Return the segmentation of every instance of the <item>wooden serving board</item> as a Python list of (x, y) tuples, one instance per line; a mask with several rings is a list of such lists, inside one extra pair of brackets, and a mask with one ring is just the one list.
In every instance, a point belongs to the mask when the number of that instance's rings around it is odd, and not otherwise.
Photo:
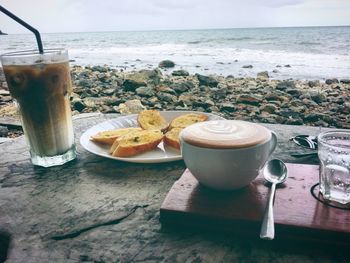
[[(269, 188), (261, 175), (248, 186), (240, 190), (225, 192), (212, 190), (200, 185), (190, 172), (186, 170), (178, 181), (173, 184), (160, 209), (160, 219), (163, 225), (179, 226), (177, 225), (203, 227), (207, 229), (220, 230), (248, 234), (259, 238), (260, 229), (267, 201)], [(289, 177), (282, 187), (277, 188), (274, 205), (275, 228), (276, 232), (275, 240), (287, 239), (307, 240), (345, 244), (350, 244), (350, 210), (342, 210), (325, 205), (312, 196), (310, 188), (319, 181), (318, 166), (314, 165), (292, 164), (287, 164)], [(318, 189), (316, 192), (318, 197)]]

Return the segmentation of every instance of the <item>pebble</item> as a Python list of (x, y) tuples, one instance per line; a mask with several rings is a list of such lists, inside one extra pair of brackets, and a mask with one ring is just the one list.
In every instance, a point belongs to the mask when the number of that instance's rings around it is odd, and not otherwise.
[(329, 85), (333, 84), (334, 83), (339, 83), (338, 79), (332, 78), (334, 79), (326, 79), (325, 83)]
[(198, 80), (200, 85), (203, 85), (211, 87), (216, 87), (218, 84), (219, 83), (214, 77), (202, 75), (200, 74), (196, 74)]
[(9, 131), (7, 127), (5, 126), (1, 126), (0, 124), (0, 137), (6, 137), (7, 136)]
[(151, 87), (147, 87), (147, 86), (145, 87), (140, 87), (135, 90), (138, 95), (142, 96), (151, 97), (155, 95), (155, 92), (153, 88)]
[[(265, 71), (257, 73), (257, 78), (236, 78), (232, 75), (226, 76), (196, 74), (192, 75), (183, 69), (175, 70), (169, 74), (162, 73), (159, 69), (154, 69), (134, 71), (122, 71), (108, 67), (96, 66), (90, 67), (72, 66), (72, 72), (73, 92), (71, 98), (72, 111), (76, 114), (84, 112), (119, 112), (125, 114), (135, 113), (147, 108), (163, 110), (198, 110), (214, 113), (229, 119), (237, 119), (270, 123), (277, 123), (299, 125), (320, 125), (324, 127), (350, 128), (350, 79), (328, 79), (324, 82), (317, 80), (304, 81), (300, 80), (275, 80), (269, 78), (269, 73)], [(13, 114), (8, 112), (13, 103), (8, 91), (0, 88), (0, 115)]]
[(185, 70), (181, 69), (179, 70), (174, 70), (172, 73), (173, 76), (189, 76), (189, 72)]
[(182, 93), (188, 91), (193, 88), (194, 88), (194, 84), (193, 83), (189, 81), (184, 81), (186, 82), (180, 82), (172, 84), (171, 87), (176, 93)]
[(158, 67), (161, 68), (171, 68), (175, 66), (175, 63), (173, 61), (169, 60), (164, 60), (160, 62), (159, 61)]
[(248, 104), (257, 105), (259, 105), (262, 100), (262, 96), (261, 95), (247, 94), (242, 94), (244, 95), (239, 95), (237, 99), (237, 102)]
[(342, 79), (341, 78), (340, 83), (346, 84), (350, 84), (350, 79)]
[(259, 72), (257, 75), (257, 79), (261, 80), (262, 81), (267, 81), (269, 79), (269, 75), (267, 71), (262, 71), (264, 72)]
[(295, 83), (292, 81), (282, 81), (276, 85), (276, 89), (281, 90), (282, 90), (282, 91), (287, 89), (290, 88), (295, 89), (296, 87), (295, 88)]

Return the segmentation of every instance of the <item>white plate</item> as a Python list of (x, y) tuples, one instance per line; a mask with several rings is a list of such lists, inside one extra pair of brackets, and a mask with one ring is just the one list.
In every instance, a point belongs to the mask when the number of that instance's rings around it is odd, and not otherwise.
[[(164, 145), (162, 141), (155, 150), (147, 152), (134, 156), (126, 158), (116, 157), (109, 154), (109, 150), (110, 146), (96, 143), (90, 140), (90, 137), (95, 134), (102, 131), (120, 128), (138, 127), (137, 120), (137, 114), (130, 115), (123, 116), (103, 122), (92, 127), (85, 131), (81, 137), (80, 140), (81, 145), (88, 151), (94, 154), (104, 157), (117, 160), (129, 162), (140, 163), (157, 163), (174, 161), (183, 159), (182, 158), (180, 151), (171, 147)], [(161, 115), (169, 122), (175, 118), (184, 114), (191, 113), (199, 113), (192, 111), (162, 111)], [(207, 113), (203, 113), (209, 117), (208, 120), (220, 120), (225, 119), (219, 116), (213, 114)]]

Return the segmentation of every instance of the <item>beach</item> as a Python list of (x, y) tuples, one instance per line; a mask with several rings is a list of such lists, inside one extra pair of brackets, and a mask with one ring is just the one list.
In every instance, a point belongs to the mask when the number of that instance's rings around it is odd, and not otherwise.
[[(175, 69), (185, 69), (191, 74), (198, 73), (204, 75), (215, 74), (224, 76), (231, 75), (242, 78), (247, 77), (255, 77), (260, 71), (268, 71), (270, 78), (282, 80), (289, 79), (319, 80), (324, 81), (329, 78), (349, 78), (350, 66), (350, 44), (349, 40), (350, 26), (337, 26), (335, 27), (296, 27), (274, 28), (244, 28), (224, 29), (190, 30), (129, 31), (101, 32), (56, 33), (42, 34), (43, 45), (47, 48), (64, 48), (68, 50), (72, 65), (91, 66), (107, 66), (113, 69), (133, 70), (152, 69), (157, 67), (159, 62), (164, 59), (169, 59), (175, 62)], [(14, 34), (1, 37), (0, 46), (0, 53), (32, 49), (36, 47), (35, 38), (30, 34)]]
[[(350, 57), (349, 26), (329, 27), (244, 28), (228, 29), (143, 31), (64, 33), (41, 34), (45, 46), (51, 48), (59, 47), (68, 49), (72, 76), (73, 88), (71, 106), (74, 115), (87, 112), (118, 113), (126, 114), (132, 112), (127, 109), (130, 102), (138, 110), (143, 108), (165, 110), (191, 110), (214, 113), (229, 119), (238, 119), (256, 122), (343, 128), (350, 128), (350, 73)], [(1, 36), (0, 48), (1, 53), (12, 52), (21, 49), (33, 49), (35, 39), (29, 34)], [(4, 77), (0, 73), (0, 116), (17, 116), (16, 109), (8, 90)], [(8, 134), (16, 136), (16, 131), (7, 133), (7, 128), (2, 128), (1, 136)]]
[[(270, 79), (268, 71), (258, 73), (255, 78), (249, 77), (242, 78), (231, 76), (192, 74), (185, 70), (175, 70), (171, 72), (164, 66), (171, 66), (171, 61), (162, 61), (159, 66), (164, 67), (150, 70), (127, 71), (114, 69), (107, 66), (71, 66), (73, 89), (71, 96), (71, 107), (74, 115), (81, 113), (95, 112), (128, 114), (134, 111), (133, 106), (128, 108), (129, 103), (136, 105), (136, 111), (145, 108), (163, 110), (190, 110), (214, 113), (228, 119), (244, 120), (263, 123), (273, 123), (297, 125), (307, 125), (325, 127), (350, 128), (350, 79), (328, 79), (324, 81), (314, 80), (280, 80)], [(3, 74), (0, 78), (0, 116), (16, 116), (16, 108), (9, 93)], [(3, 131), (2, 137), (7, 136), (6, 131)]]

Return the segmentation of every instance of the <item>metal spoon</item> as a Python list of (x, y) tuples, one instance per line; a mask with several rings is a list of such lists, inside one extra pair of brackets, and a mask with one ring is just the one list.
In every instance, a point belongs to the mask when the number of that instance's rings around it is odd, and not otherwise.
[(260, 237), (262, 239), (270, 240), (274, 239), (275, 232), (274, 227), (273, 204), (274, 197), (276, 185), (284, 182), (287, 178), (287, 172), (288, 174), (287, 168), (284, 162), (278, 159), (273, 159), (268, 162), (265, 166), (263, 172), (265, 180), (266, 180), (272, 183), (270, 191), (269, 198), (266, 209), (263, 221), (261, 228)]

